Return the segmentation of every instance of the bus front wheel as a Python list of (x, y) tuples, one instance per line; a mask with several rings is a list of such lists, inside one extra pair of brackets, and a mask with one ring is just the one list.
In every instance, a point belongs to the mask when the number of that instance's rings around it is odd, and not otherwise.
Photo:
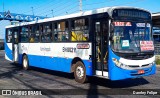
[(23, 67), (24, 70), (28, 70), (29, 66), (28, 58), (27, 55), (24, 55), (23, 58), (23, 63), (22, 61)]
[(80, 61), (78, 61), (75, 65), (74, 73), (75, 81), (79, 83), (85, 83), (87, 81), (86, 72), (84, 64)]

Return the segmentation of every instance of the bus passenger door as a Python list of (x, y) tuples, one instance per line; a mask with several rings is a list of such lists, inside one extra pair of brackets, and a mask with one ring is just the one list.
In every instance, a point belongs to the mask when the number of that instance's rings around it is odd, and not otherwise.
[(95, 42), (94, 40), (95, 43), (94, 44), (95, 48), (94, 46), (95, 52), (94, 50), (95, 58), (94, 56), (95, 65), (94, 63), (95, 67), (96, 72), (95, 72), (97, 76), (104, 76), (108, 77), (108, 61), (107, 63), (108, 59), (108, 22), (106, 18), (106, 20), (102, 19), (100, 20), (95, 20), (94, 23), (95, 39), (94, 37)]
[(19, 56), (19, 52), (18, 41), (19, 43), (18, 37), (19, 39), (18, 34), (19, 36), (18, 32), (18, 28), (13, 28), (12, 39), (13, 37), (12, 44), (12, 50), (13, 62), (18, 62)]

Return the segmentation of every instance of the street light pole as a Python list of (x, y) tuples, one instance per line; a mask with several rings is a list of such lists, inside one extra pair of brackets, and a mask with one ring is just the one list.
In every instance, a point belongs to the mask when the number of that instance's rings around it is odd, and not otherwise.
[(3, 2), (3, 20), (5, 16), (4, 7), (4, 0)]
[(33, 7), (31, 7), (33, 15), (34, 18), (34, 14)]
[(82, 0), (79, 0), (79, 9), (81, 13), (82, 11)]
[(54, 17), (53, 13), (53, 9), (51, 10), (52, 12), (52, 16)]

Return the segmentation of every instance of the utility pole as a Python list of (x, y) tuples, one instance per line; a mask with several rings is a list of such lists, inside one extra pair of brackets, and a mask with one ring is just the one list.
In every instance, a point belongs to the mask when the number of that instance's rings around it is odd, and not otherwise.
[(51, 10), (52, 12), (52, 16), (54, 17), (53, 13), (53, 9)]
[(33, 15), (34, 18), (34, 14), (33, 7), (31, 7)]
[(4, 0), (3, 2), (3, 20), (5, 16), (4, 7)]
[(81, 13), (82, 11), (82, 0), (79, 0), (79, 9)]
[(3, 3), (3, 13), (4, 11), (4, 1)]

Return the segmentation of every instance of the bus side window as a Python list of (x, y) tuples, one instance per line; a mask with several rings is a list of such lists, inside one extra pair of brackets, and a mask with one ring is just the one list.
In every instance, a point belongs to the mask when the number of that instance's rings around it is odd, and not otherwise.
[(54, 39), (53, 36), (53, 26), (51, 22), (49, 26), (50, 31), (49, 35), (51, 43)]
[(7, 29), (6, 38), (6, 42), (10, 43), (11, 41), (12, 43), (12, 30), (11, 29)]
[(30, 38), (30, 43), (32, 43), (36, 40), (34, 40), (34, 36), (32, 34)]
[(44, 25), (43, 38), (45, 38), (41, 41), (46, 42), (51, 42), (51, 36), (52, 32), (51, 34), (52, 31), (50, 27), (52, 27), (50, 25), (52, 24), (48, 23)]
[(13, 39), (14, 41), (13, 42), (17, 44), (19, 40), (18, 32), (18, 28), (13, 28), (14, 38)]
[(73, 20), (72, 22), (72, 26), (71, 37), (71, 41), (88, 41), (89, 39), (89, 32), (88, 25), (89, 21), (88, 23), (88, 18), (83, 18), (85, 19), (81, 19)]
[(54, 41), (56, 41), (58, 40), (57, 30), (58, 28), (57, 23), (54, 23), (54, 33), (53, 31), (54, 35), (53, 33)]
[(46, 34), (47, 32), (46, 33), (47, 25), (48, 24), (41, 25), (43, 26), (43, 29), (41, 33), (41, 41), (43, 42), (47, 42)]
[(35, 28), (34, 32), (35, 34), (34, 33), (35, 37), (35, 42), (40, 42), (40, 36), (39, 25), (37, 25), (39, 24), (35, 25), (34, 29)]
[(69, 32), (68, 34), (69, 30), (68, 32), (68, 21), (61, 21), (63, 22), (59, 22), (58, 25), (58, 32), (57, 33), (58, 37), (58, 41), (68, 41)]
[(65, 36), (64, 34), (65, 41), (68, 41), (69, 39), (69, 27), (68, 29), (69, 25), (69, 22), (67, 20), (65, 23)]
[(35, 40), (34, 37), (35, 32), (34, 34), (32, 26), (29, 26), (28, 30), (30, 35), (29, 41), (30, 43), (34, 43)]
[(20, 40), (22, 42), (28, 42), (28, 37), (29, 39), (28, 34), (29, 36), (28, 32), (28, 28), (27, 27), (23, 27), (21, 28), (20, 37), (21, 35)]
[(40, 30), (41, 38), (41, 42), (51, 42), (51, 38), (52, 30), (51, 29), (53, 28), (50, 27), (50, 23), (46, 23), (46, 24), (40, 26)]

